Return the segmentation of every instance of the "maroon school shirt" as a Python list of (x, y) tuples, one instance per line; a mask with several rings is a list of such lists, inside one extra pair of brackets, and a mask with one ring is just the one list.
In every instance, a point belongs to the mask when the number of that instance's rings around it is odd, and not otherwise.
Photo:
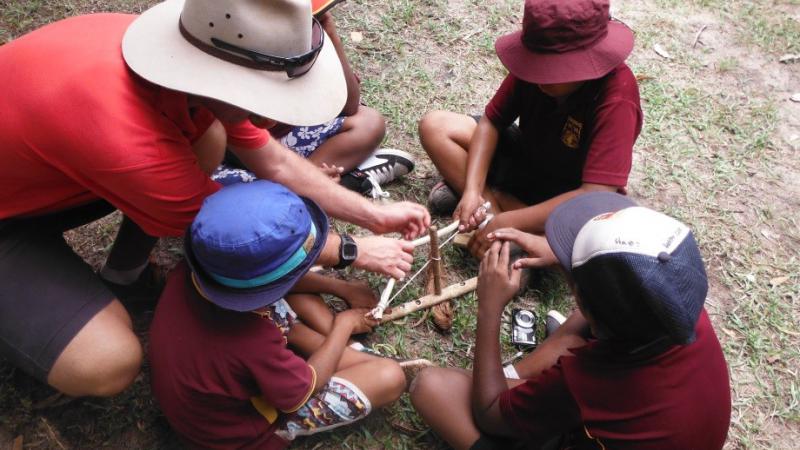
[(598, 340), (573, 350), (574, 356), (562, 356), (556, 365), (539, 376), (501, 394), (500, 405), (503, 417), (514, 427), (523, 431), (532, 443), (541, 443), (565, 433), (575, 448), (639, 450), (674, 449), (710, 450), (723, 448), (730, 422), (731, 402), (727, 367), (721, 348), (705, 310), (703, 310), (696, 327), (697, 341), (684, 346), (675, 346), (656, 356), (644, 359), (624, 356)]
[(538, 180), (538, 190), (545, 199), (579, 187), (583, 182), (615, 186), (624, 191), (631, 168), (633, 146), (642, 128), (642, 114), (638, 87), (635, 77), (627, 65), (623, 63), (601, 79), (588, 81), (577, 91), (560, 103), (544, 93), (534, 84), (522, 81), (509, 73), (485, 109), (485, 115), (498, 130), (503, 130), (518, 118), (525, 154), (518, 163), (529, 171), (532, 180)]
[(259, 398), (279, 411), (294, 411), (306, 401), (314, 385), (314, 373), (304, 360), (287, 349), (283, 334), (272, 321), (252, 313), (239, 313), (219, 308), (197, 294), (188, 278), (186, 264), (182, 262), (172, 271), (158, 304), (150, 331), (150, 347), (151, 379), (153, 392), (164, 414), (175, 431), (193, 448), (216, 449), (242, 448), (263, 449), (284, 449), (288, 443), (273, 434), (274, 428), (252, 403), (253, 398)]

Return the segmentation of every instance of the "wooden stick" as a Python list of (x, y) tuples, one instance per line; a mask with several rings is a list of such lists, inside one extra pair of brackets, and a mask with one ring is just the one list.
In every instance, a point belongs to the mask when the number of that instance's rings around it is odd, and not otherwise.
[(398, 306), (392, 308), (391, 312), (382, 317), (379, 322), (384, 323), (401, 318), (419, 310), (429, 308), (435, 305), (462, 295), (477, 289), (477, 277), (473, 277), (465, 281), (445, 287), (442, 291), (442, 295), (427, 295), (416, 300), (410, 301)]
[[(457, 230), (459, 223), (458, 219), (451, 223), (442, 229), (438, 230), (437, 235), (440, 238), (451, 233), (452, 232)], [(412, 241), (413, 246), (416, 247), (426, 244), (430, 241), (430, 233), (429, 235), (422, 237)]]
[(437, 229), (434, 225), (429, 228), (430, 248), (430, 254), (429, 256), (431, 260), (430, 271), (433, 277), (434, 287), (434, 294), (441, 295), (442, 291), (442, 282), (441, 284), (442, 271), (441, 258), (439, 248), (439, 241), (437, 233)]
[(700, 37), (703, 32), (708, 26), (707, 24), (704, 24), (697, 33), (695, 37), (694, 41), (692, 45), (692, 49), (693, 47), (694, 49), (699, 41)]
[(379, 320), (382, 318), (384, 310), (388, 307), (389, 300), (395, 285), (396, 281), (394, 278), (389, 278), (389, 279), (385, 287), (380, 296), (379, 302), (373, 310), (367, 313), (372, 315), (372, 317)]

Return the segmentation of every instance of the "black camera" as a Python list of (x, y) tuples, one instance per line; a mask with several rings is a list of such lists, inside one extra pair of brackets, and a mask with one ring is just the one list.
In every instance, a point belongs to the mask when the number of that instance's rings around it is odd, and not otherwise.
[(533, 346), (537, 345), (536, 334), (536, 316), (532, 311), (524, 309), (514, 309), (512, 312), (512, 331), (511, 342), (516, 345), (525, 346)]

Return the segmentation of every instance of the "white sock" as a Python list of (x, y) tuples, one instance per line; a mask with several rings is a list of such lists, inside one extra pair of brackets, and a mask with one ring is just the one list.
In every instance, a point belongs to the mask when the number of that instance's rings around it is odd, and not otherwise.
[(364, 347), (365, 349), (364, 345), (359, 342), (354, 342), (348, 346), (351, 348), (357, 351), (363, 351)]
[(121, 285), (129, 285), (137, 281), (139, 277), (150, 262), (146, 262), (141, 266), (133, 269), (121, 270), (112, 269), (106, 266), (103, 267), (100, 271), (100, 276), (104, 279), (110, 282)]
[(513, 365), (514, 364), (509, 364), (504, 367), (503, 368), (503, 372), (506, 378), (509, 379), (520, 379), (520, 377)]

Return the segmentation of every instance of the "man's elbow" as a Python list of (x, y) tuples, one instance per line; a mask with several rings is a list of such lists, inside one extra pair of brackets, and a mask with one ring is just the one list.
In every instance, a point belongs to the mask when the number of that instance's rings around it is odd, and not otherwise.
[(230, 150), (235, 154), (248, 170), (252, 172), (260, 179), (264, 179), (277, 182), (282, 182), (286, 172), (288, 150), (274, 145), (273, 146), (271, 141), (265, 146), (258, 149), (245, 149), (231, 148)]

